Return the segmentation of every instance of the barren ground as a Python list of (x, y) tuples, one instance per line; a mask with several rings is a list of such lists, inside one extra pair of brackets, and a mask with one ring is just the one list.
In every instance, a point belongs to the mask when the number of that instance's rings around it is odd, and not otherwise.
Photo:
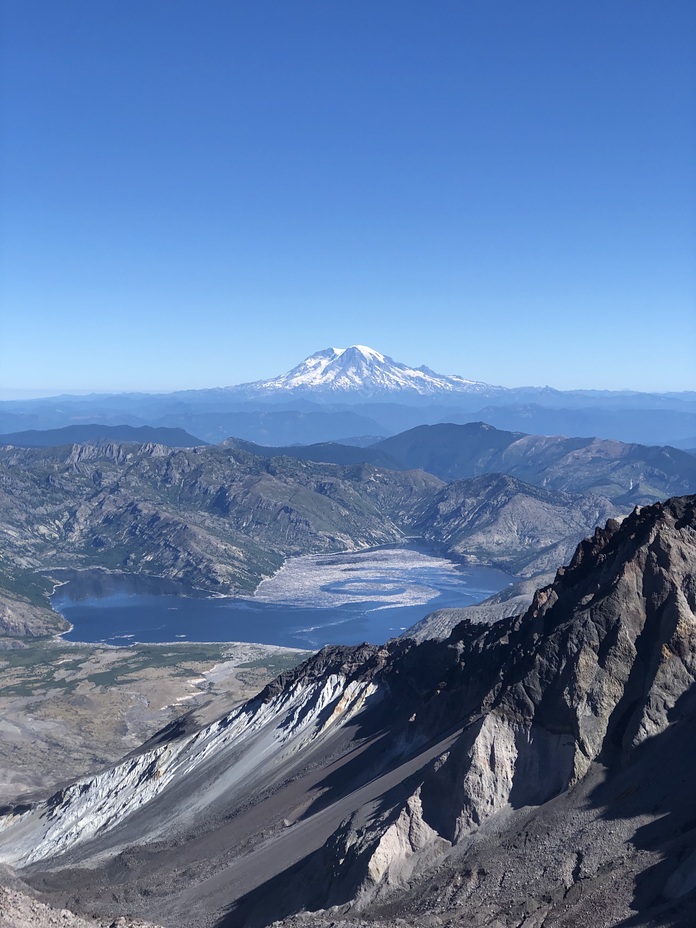
[(193, 710), (202, 722), (208, 721), (256, 693), (274, 676), (308, 656), (307, 652), (263, 645), (237, 643), (138, 645), (126, 648), (68, 644), (51, 640), (16, 650), (0, 651), (0, 804), (16, 801), (116, 762), (178, 716)]

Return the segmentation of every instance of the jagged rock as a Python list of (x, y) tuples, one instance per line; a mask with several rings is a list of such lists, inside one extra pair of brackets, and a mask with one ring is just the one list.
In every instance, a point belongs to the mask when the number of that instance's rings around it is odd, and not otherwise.
[(22, 867), (22, 876), (60, 901), (127, 911), (173, 925), (259, 928), (287, 915), (298, 926), (327, 925), (325, 914), (297, 914), (332, 907), (346, 924), (438, 923), (462, 926), (608, 926), (627, 920), (635, 908), (649, 925), (687, 925), (693, 916), (696, 831), (692, 817), (696, 727), (696, 496), (637, 509), (621, 523), (612, 519), (579, 546), (569, 565), (537, 593), (527, 613), (486, 626), (464, 620), (442, 641), (394, 640), (384, 647), (329, 648), (269, 686), (256, 700), (199, 732), (168, 741), (98, 778), (74, 784), (47, 802), (0, 819), (0, 855)]
[(41, 902), (24, 892), (0, 886), (0, 928), (157, 928), (151, 923), (124, 917), (106, 920), (94, 918), (85, 919), (66, 909), (57, 909)]
[(488, 624), (525, 613), (529, 607), (538, 588), (548, 585), (554, 579), (555, 571), (543, 573), (511, 585), (476, 605), (459, 608), (449, 608), (438, 610), (428, 615), (407, 630), (403, 635), (420, 642), (431, 638), (441, 640), (447, 638), (459, 623), (466, 620), (470, 622)]
[[(613, 520), (580, 545), (568, 568), (560, 569), (553, 584), (539, 591), (525, 616), (507, 621), (507, 642), (497, 676), (455, 747), (425, 778), (418, 794), (432, 813), (436, 833), (456, 844), (514, 799), (516, 805), (541, 804), (581, 780), (595, 759), (628, 761), (635, 746), (666, 729), (671, 711), (696, 680), (696, 618), (695, 611), (696, 545), (695, 501), (693, 497), (636, 510), (623, 524)], [(350, 849), (365, 859), (363, 891), (369, 888), (374, 857), (383, 854), (380, 835), (367, 833)], [(465, 629), (454, 629), (451, 641)]]

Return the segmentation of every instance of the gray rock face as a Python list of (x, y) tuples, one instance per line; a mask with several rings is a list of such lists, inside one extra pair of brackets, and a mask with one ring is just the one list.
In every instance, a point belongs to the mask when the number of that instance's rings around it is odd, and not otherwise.
[(403, 637), (409, 637), (419, 642), (431, 639), (441, 640), (449, 637), (453, 629), (463, 621), (484, 624), (491, 624), (502, 619), (521, 615), (526, 612), (532, 602), (537, 589), (552, 583), (556, 571), (542, 573), (513, 584), (476, 605), (459, 608), (449, 608), (438, 610), (428, 615), (404, 632)]
[(526, 577), (557, 566), (570, 558), (579, 540), (609, 518), (619, 514), (617, 507), (606, 498), (597, 496), (576, 496), (535, 487), (503, 474), (488, 474), (468, 480), (454, 481), (442, 489), (424, 511), (417, 528), (427, 539), (442, 545), (450, 554), (461, 558), (468, 563), (492, 563), (515, 574)]
[[(495, 634), (507, 627), (503, 640), (483, 639), (482, 658), (497, 650), (501, 660), (496, 678), (481, 698), (452, 749), (436, 761), (411, 796), (380, 819), (348, 830), (344, 845), (363, 877), (354, 890), (370, 898), (401, 878), (405, 860), (424, 850), (404, 843), (415, 819), (420, 834), (432, 829), (429, 856), (438, 855), (440, 838), (459, 845), (492, 817), (511, 806), (539, 805), (579, 783), (595, 761), (627, 765), (639, 744), (667, 730), (677, 704), (690, 692), (696, 677), (696, 501), (693, 497), (637, 511), (621, 525), (613, 520), (580, 545), (569, 567), (560, 569), (553, 584), (537, 592), (529, 611), (522, 617), (497, 624)], [(467, 630), (461, 626), (452, 633), (453, 640)]]
[[(464, 620), (445, 641), (395, 640), (382, 647), (328, 649), (282, 677), (234, 715), (180, 741), (165, 739), (147, 753), (91, 783), (75, 784), (40, 807), (10, 811), (0, 822), (0, 852), (23, 868), (21, 875), (57, 899), (95, 911), (130, 912), (170, 925), (261, 926), (304, 911), (340, 906), (340, 912), (297, 916), (292, 925), (325, 925), (337, 914), (348, 923), (406, 924), (616, 926), (637, 908), (645, 925), (689, 925), (696, 884), (696, 828), (693, 821), (693, 768), (696, 746), (696, 496), (637, 509), (621, 523), (611, 520), (578, 547), (568, 566), (536, 594), (527, 613), (484, 626)], [(108, 784), (116, 784), (114, 806)]]

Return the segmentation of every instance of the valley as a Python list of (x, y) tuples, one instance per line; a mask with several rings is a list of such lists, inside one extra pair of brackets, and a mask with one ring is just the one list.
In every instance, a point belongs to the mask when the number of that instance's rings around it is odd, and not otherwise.
[[(461, 420), (450, 398), (505, 401), (503, 389), (408, 368), (362, 346), (319, 353), (279, 380), (216, 392), (214, 402), (242, 414), (266, 390), (260, 422), (342, 421), (366, 426), (343, 443), (258, 445), (239, 436), (206, 446), (182, 420), (161, 423), (157, 398), (131, 396), (125, 404), (149, 403), (152, 425), (65, 424), (0, 445), (0, 826), (1, 906), (52, 922), (63, 905), (98, 923), (196, 928), (264, 928), (273, 923), (302, 928), (423, 925), (606, 928), (645, 910), (655, 925), (684, 928), (693, 879), (693, 826), (688, 817), (694, 665), (695, 457), (676, 448), (500, 430), (483, 421), (422, 422), (415, 411), (436, 400)], [(372, 402), (377, 418), (388, 408), (408, 429), (381, 438), (377, 419), (358, 418)], [(680, 755), (661, 785), (654, 782), (663, 749)], [(414, 389), (426, 405), (396, 409), (391, 400)], [(176, 398), (206, 418), (212, 396)], [(620, 401), (658, 408), (661, 401), (631, 396)], [(344, 421), (334, 408), (338, 395), (348, 402)], [(645, 897), (634, 888), (638, 878), (653, 887)], [(654, 847), (640, 836), (644, 827), (656, 835)], [(311, 406), (324, 389), (321, 413)], [(574, 396), (575, 404), (607, 399)]]
[(646, 925), (689, 925), (696, 840), (691, 814), (696, 636), (695, 629), (696, 498), (692, 496), (644, 507), (593, 532), (524, 613), (485, 626), (465, 618), (443, 641), (396, 639), (383, 646), (329, 647), (270, 683), (259, 695), (201, 728), (167, 731), (120, 764), (3, 816), (0, 828), (0, 859), (44, 900), (89, 914), (137, 917), (170, 927), (184, 923), (191, 928), (260, 928), (279, 919), (297, 927), (432, 924), (473, 925), (541, 923), (551, 926), (630, 924), (638, 912)]
[[(221, 595), (250, 594), (290, 557), (345, 552), (421, 537), (440, 554), (469, 566), (491, 566), (524, 577), (552, 568), (569, 556), (578, 540), (608, 518), (670, 494), (688, 492), (696, 483), (696, 459), (682, 451), (592, 440), (554, 439), (503, 432), (482, 425), (422, 427), (366, 449), (350, 447), (351, 463), (340, 463), (341, 445), (326, 446), (339, 462), (316, 461), (323, 448), (246, 449), (237, 442), (179, 450), (165, 445), (103, 442), (41, 448), (0, 447), (0, 591), (0, 625), (6, 636), (43, 635), (66, 627), (48, 607), (46, 596), (51, 570), (99, 568), (160, 578)], [(381, 465), (358, 460), (360, 455), (378, 448)]]
[(66, 641), (126, 645), (130, 642), (213, 641), (257, 642), (277, 646), (314, 650), (328, 644), (380, 643), (400, 634), (434, 608), (477, 603), (510, 583), (512, 576), (490, 567), (464, 567), (415, 547), (398, 546), (363, 550), (352, 554), (308, 555), (288, 559), (276, 574), (262, 582), (253, 596), (212, 597), (180, 584), (166, 583), (146, 577), (100, 571), (56, 572), (56, 576), (69, 578), (52, 597), (53, 606), (74, 626), (61, 637)]
[[(221, 388), (178, 391), (164, 394), (129, 393), (0, 401), (0, 442), (34, 445), (105, 438), (113, 441), (134, 440), (186, 445), (199, 442), (219, 443), (231, 436), (264, 446), (288, 446), (332, 442), (369, 444), (422, 425), (484, 423), (498, 429), (550, 436), (593, 436), (625, 442), (693, 448), (696, 431), (696, 392), (656, 393), (629, 391), (563, 390), (535, 386), (508, 388), (475, 381), (463, 376), (437, 373), (424, 365), (414, 368), (367, 346), (354, 345), (345, 349), (327, 348), (314, 353), (286, 373), (265, 380)], [(138, 438), (132, 432), (144, 428), (163, 431)], [(98, 424), (112, 429), (111, 434), (99, 434)], [(61, 437), (51, 430), (72, 429)]]

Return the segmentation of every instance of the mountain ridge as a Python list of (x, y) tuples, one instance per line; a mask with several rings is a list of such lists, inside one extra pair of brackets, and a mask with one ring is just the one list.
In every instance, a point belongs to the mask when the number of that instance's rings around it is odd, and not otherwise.
[(417, 426), (365, 447), (350, 446), (335, 442), (298, 446), (267, 447), (230, 438), (222, 444), (271, 458), (277, 455), (342, 464), (367, 463), (386, 468), (423, 470), (447, 481), (473, 478), (488, 473), (504, 473), (530, 484), (566, 492), (600, 494), (626, 505), (645, 504), (667, 496), (691, 492), (696, 486), (696, 464), (689, 452), (674, 448), (626, 443), (605, 439), (534, 435), (497, 429), (483, 421), (463, 424), (445, 423)]
[[(265, 449), (239, 441), (190, 449), (172, 449), (156, 444), (101, 443), (36, 449), (0, 447), (0, 498), (4, 503), (0, 529), (5, 551), (0, 566), (0, 634), (22, 636), (65, 628), (63, 620), (49, 609), (44, 592), (32, 590), (31, 570), (89, 567), (147, 573), (222, 594), (252, 590), (290, 555), (346, 550), (396, 541), (418, 533), (445, 556), (475, 564), (492, 564), (523, 576), (549, 569), (569, 556), (578, 540), (598, 522), (673, 491), (691, 491), (696, 485), (696, 459), (682, 451), (580, 439), (553, 439), (499, 431), (483, 424), (421, 427), (366, 449), (332, 444), (318, 449), (337, 463), (311, 461), (317, 448)], [(450, 480), (447, 488), (440, 477), (413, 468), (430, 467)]]
[[(550, 558), (555, 546), (573, 546), (600, 519), (620, 512), (611, 501), (596, 494), (585, 497), (527, 485), (513, 478), (485, 477), (453, 484), (447, 492), (442, 480), (424, 472), (381, 468), (368, 464), (324, 464), (285, 457), (263, 458), (235, 446), (171, 449), (155, 444), (104, 443), (33, 449), (0, 448), (0, 535), (4, 540), (4, 572), (0, 568), (0, 587), (7, 597), (6, 622), (0, 602), (0, 632), (18, 628), (16, 593), (27, 589), (32, 570), (97, 567), (178, 580), (212, 592), (228, 594), (253, 589), (280, 567), (284, 558), (301, 554), (345, 551), (422, 536), (446, 556), (475, 563), (497, 563), (528, 573), (540, 557)], [(476, 535), (470, 514), (477, 510), (487, 512), (487, 525), (496, 525), (496, 543), (488, 543), (481, 532)], [(34, 596), (35, 606), (44, 603), (46, 621), (60, 627), (64, 622), (48, 609), (43, 592)], [(542, 533), (534, 527), (534, 521), (548, 525)], [(470, 537), (476, 550), (466, 551), (466, 539)]]
[(195, 447), (209, 444), (179, 428), (121, 425), (105, 425), (97, 423), (66, 426), (58, 429), (34, 429), (12, 433), (0, 434), (0, 445), (13, 445), (17, 447), (44, 447), (101, 442), (134, 442), (140, 444), (155, 443), (171, 447)]
[(420, 424), (483, 419), (494, 426), (544, 434), (590, 435), (649, 444), (675, 444), (690, 447), (696, 428), (696, 391), (653, 393), (625, 390), (558, 390), (551, 387), (503, 387), (434, 372), (429, 366), (412, 367), (366, 346), (356, 345), (346, 349), (327, 348), (315, 353), (285, 374), (235, 386), (178, 390), (170, 393), (95, 394), (0, 401), (0, 433), (15, 433), (22, 430), (55, 428), (88, 422), (183, 429), (212, 443), (233, 435), (262, 444), (277, 445), (342, 440), (364, 435), (390, 435)]
[(17, 809), (0, 830), (0, 853), (29, 883), (58, 901), (92, 911), (131, 912), (172, 925), (260, 928), (282, 918), (297, 927), (412, 923), (477, 928), (494, 924), (600, 928), (618, 924), (689, 925), (696, 887), (696, 830), (692, 814), (696, 713), (696, 496), (636, 508), (623, 522), (611, 520), (582, 543), (551, 584), (538, 591), (527, 613), (484, 626), (464, 621), (443, 642), (395, 640), (384, 645), (326, 649), (270, 685), (258, 697), (199, 732), (161, 743), (99, 777), (78, 782), (30, 809)]

